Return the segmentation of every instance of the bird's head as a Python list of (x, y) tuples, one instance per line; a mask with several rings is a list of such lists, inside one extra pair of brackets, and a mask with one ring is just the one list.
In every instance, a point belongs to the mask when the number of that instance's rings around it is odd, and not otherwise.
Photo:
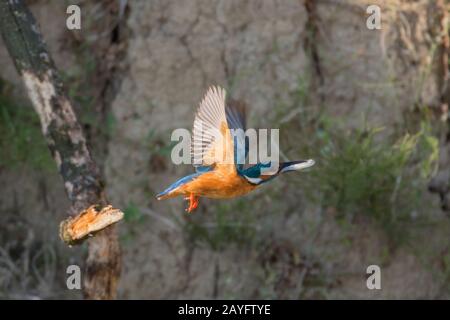
[(254, 185), (259, 185), (268, 181), (269, 181), (283, 173), (302, 170), (309, 167), (313, 166), (315, 163), (315, 161), (311, 159), (307, 160), (304, 160), (288, 162), (276, 163), (266, 162), (268, 163), (259, 163), (253, 166), (243, 170), (240, 173), (248, 182)]

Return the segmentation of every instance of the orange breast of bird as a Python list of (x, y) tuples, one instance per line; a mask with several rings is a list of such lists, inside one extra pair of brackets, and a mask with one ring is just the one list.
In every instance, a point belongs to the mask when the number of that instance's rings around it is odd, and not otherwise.
[(186, 184), (182, 186), (177, 190), (182, 194), (190, 194), (192, 193), (198, 196), (220, 199), (231, 198), (244, 195), (250, 192), (256, 188), (256, 185), (252, 185), (243, 178), (238, 175), (233, 164), (228, 166), (222, 165), (214, 170), (203, 174)]

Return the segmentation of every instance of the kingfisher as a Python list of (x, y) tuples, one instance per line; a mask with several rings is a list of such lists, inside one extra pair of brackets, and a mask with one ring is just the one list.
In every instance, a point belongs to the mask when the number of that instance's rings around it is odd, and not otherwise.
[[(167, 199), (182, 196), (190, 202), (186, 212), (193, 212), (198, 206), (200, 197), (219, 199), (227, 199), (242, 196), (254, 190), (258, 187), (283, 173), (301, 170), (312, 166), (316, 163), (312, 159), (286, 162), (258, 162), (252, 165), (245, 165), (245, 160), (248, 156), (250, 146), (248, 137), (243, 134), (246, 130), (246, 109), (244, 103), (234, 100), (226, 101), (226, 92), (223, 88), (212, 86), (207, 91), (198, 108), (194, 121), (191, 142), (191, 157), (196, 172), (180, 179), (155, 196), (159, 200)], [(236, 131), (242, 134), (231, 134)]]

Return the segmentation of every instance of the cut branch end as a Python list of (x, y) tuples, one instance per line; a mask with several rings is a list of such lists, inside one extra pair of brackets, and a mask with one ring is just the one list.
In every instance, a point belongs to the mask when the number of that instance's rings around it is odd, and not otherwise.
[(124, 214), (121, 210), (113, 208), (110, 204), (100, 210), (98, 205), (94, 205), (79, 213), (76, 217), (71, 217), (61, 222), (60, 227), (60, 237), (67, 245), (76, 245), (81, 243), (89, 237), (111, 225), (115, 224), (123, 218)]

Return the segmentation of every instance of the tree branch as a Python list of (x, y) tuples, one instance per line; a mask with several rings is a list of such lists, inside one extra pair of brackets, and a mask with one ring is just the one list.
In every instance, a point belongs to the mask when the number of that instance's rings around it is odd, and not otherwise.
[(87, 298), (102, 299), (114, 298), (121, 267), (119, 246), (116, 233), (113, 227), (100, 231), (122, 219), (124, 213), (109, 206), (104, 191), (104, 187), (99, 170), (89, 152), (86, 141), (71, 104), (65, 92), (64, 87), (40, 33), (34, 18), (22, 1), (0, 0), (0, 29), (5, 44), (25, 85), (33, 105), (40, 118), (41, 126), (49, 148), (64, 182), (66, 192), (72, 203), (70, 213), (71, 217), (61, 223), (60, 236), (67, 244), (78, 244), (94, 233), (100, 232), (89, 241), (89, 249), (85, 279), (84, 293)]

